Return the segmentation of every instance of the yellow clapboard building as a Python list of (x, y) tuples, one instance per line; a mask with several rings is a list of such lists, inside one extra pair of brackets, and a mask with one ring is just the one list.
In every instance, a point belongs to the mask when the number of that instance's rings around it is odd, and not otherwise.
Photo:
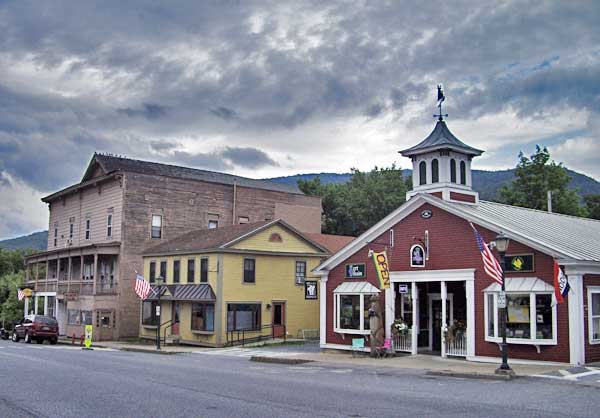
[(144, 254), (144, 278), (150, 282), (153, 290), (142, 304), (140, 337), (155, 339), (159, 320), (161, 338), (187, 344), (210, 346), (222, 346), (259, 337), (296, 337), (308, 331), (317, 334), (319, 327), (319, 305), (316, 278), (310, 272), (330, 253), (326, 247), (280, 220), (228, 226), (216, 229), (193, 231), (149, 249)]

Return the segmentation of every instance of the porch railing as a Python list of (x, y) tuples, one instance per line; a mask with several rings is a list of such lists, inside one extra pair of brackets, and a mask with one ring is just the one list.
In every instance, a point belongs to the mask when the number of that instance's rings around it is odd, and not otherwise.
[(394, 351), (405, 352), (412, 352), (412, 329), (409, 329), (407, 333), (401, 335), (397, 335), (393, 337), (393, 347)]
[(448, 356), (467, 357), (467, 344), (466, 329), (463, 333), (457, 334), (453, 337), (447, 339), (446, 344), (446, 353)]

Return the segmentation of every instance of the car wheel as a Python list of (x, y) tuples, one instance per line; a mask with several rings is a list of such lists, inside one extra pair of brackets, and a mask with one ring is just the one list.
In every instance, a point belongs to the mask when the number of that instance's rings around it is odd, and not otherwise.
[(24, 342), (29, 344), (30, 343), (32, 342), (29, 333), (26, 333), (24, 337)]
[(12, 337), (12, 341), (14, 342), (18, 342), (20, 339), (16, 332), (13, 332)]
[(51, 338), (49, 341), (51, 345), (53, 345), (57, 344), (57, 338), (53, 337), (55, 338)]

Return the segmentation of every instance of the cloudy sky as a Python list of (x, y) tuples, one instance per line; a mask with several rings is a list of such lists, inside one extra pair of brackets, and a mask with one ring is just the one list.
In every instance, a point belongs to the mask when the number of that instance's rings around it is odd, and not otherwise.
[(0, 239), (47, 228), (47, 207), (39, 201), (41, 196), (79, 181), (94, 151), (233, 173), (256, 178), (314, 172), (346, 172), (352, 167), (367, 170), (375, 166), (410, 165), (396, 152), (423, 139), (434, 126), (436, 83), (445, 85), (449, 128), (466, 143), (488, 151), (474, 162), (475, 169), (501, 169), (515, 166), (518, 152), (533, 153), (535, 144), (548, 145), (554, 158), (572, 168), (600, 180), (600, 1), (515, 1), (378, 2), (352, 0), (345, 2), (254, 2), (238, 0), (176, 1), (20, 1), (0, 1)]

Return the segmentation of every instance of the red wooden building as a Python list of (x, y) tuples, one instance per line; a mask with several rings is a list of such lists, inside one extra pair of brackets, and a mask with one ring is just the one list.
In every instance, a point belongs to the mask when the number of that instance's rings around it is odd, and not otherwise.
[[(470, 223), (474, 225), (488, 244), (501, 232), (511, 240), (506, 254), (506, 274), (507, 338), (510, 359), (581, 364), (600, 361), (600, 221), (533, 210), (479, 200), (478, 193), (472, 190), (471, 159), (483, 153), (461, 142), (448, 129), (444, 120), (440, 120), (431, 134), (419, 144), (400, 153), (413, 161), (413, 190), (407, 194), (407, 202), (321, 264), (314, 272), (320, 276), (321, 312), (321, 348), (350, 349), (354, 338), (369, 335), (369, 297), (377, 293), (385, 303), (385, 337), (393, 339), (394, 350), (413, 353), (428, 352), (443, 356), (460, 356), (471, 360), (496, 361), (500, 358), (499, 300), (502, 296), (500, 286), (484, 273), (482, 259)], [(390, 289), (380, 290), (375, 269), (369, 252), (387, 250), (391, 283)], [(554, 259), (562, 267), (569, 280), (571, 290), (563, 303), (557, 304), (554, 297), (553, 274)], [(394, 336), (390, 328), (396, 319), (409, 326), (408, 332)]]

